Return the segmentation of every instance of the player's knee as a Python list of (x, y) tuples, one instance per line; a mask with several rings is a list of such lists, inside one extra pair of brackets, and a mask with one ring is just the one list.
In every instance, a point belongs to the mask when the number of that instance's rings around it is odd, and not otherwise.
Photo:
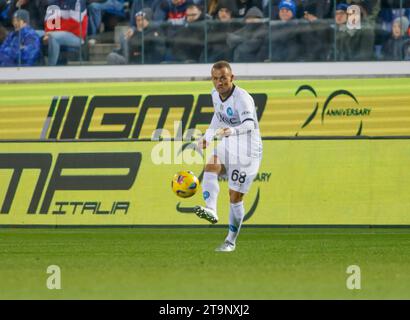
[(212, 157), (210, 161), (206, 164), (205, 169), (206, 172), (213, 172), (218, 174), (221, 172), (221, 168), (222, 168), (220, 163), (219, 162), (217, 157), (215, 156), (213, 157)]
[(233, 190), (229, 190), (230, 199), (230, 203), (234, 203), (233, 204), (241, 202), (243, 199), (244, 194)]
[(205, 167), (205, 172), (211, 172), (219, 174), (220, 170), (220, 165), (211, 164), (207, 164)]

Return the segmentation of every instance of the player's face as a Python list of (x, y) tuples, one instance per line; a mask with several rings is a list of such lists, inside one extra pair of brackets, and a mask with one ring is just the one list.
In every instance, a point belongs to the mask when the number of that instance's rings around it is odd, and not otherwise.
[(221, 96), (225, 96), (229, 94), (233, 86), (233, 81), (234, 77), (229, 69), (225, 68), (220, 68), (222, 69), (212, 69), (211, 76), (212, 74), (212, 81), (216, 90)]

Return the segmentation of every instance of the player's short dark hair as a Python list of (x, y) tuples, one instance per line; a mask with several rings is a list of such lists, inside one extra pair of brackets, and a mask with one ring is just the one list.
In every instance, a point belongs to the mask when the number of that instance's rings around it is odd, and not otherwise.
[(227, 68), (231, 73), (232, 71), (232, 69), (229, 63), (229, 62), (222, 60), (217, 62), (213, 65), (212, 69), (220, 69)]

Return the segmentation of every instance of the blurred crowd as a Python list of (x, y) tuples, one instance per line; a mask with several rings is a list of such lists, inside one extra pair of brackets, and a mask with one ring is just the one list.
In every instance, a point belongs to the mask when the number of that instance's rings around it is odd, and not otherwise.
[[(0, 66), (15, 66), (64, 65), (70, 58), (87, 64), (89, 48), (104, 43), (116, 43), (115, 47), (105, 58), (104, 64), (119, 64), (197, 63), (224, 60), (234, 62), (283, 62), (340, 61), (410, 60), (410, 0), (191, 0), (0, 0)], [(114, 38), (119, 29), (119, 37)]]

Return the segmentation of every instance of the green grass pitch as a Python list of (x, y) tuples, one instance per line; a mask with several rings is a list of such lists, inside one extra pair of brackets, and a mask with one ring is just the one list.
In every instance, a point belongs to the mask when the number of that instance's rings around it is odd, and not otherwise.
[[(385, 229), (353, 228), (349, 229), (297, 228), (265, 228), (245, 227), (241, 233), (236, 251), (232, 253), (216, 253), (212, 250), (222, 241), (226, 233), (226, 228), (141, 228), (119, 229), (0, 229), (0, 299), (212, 299), (410, 299), (410, 229)], [(349, 265), (359, 265), (361, 272), (361, 290), (348, 290), (345, 283), (350, 275), (345, 271)], [(48, 265), (58, 265), (61, 270), (61, 290), (49, 290), (46, 286), (47, 279), (50, 275), (46, 273)]]

